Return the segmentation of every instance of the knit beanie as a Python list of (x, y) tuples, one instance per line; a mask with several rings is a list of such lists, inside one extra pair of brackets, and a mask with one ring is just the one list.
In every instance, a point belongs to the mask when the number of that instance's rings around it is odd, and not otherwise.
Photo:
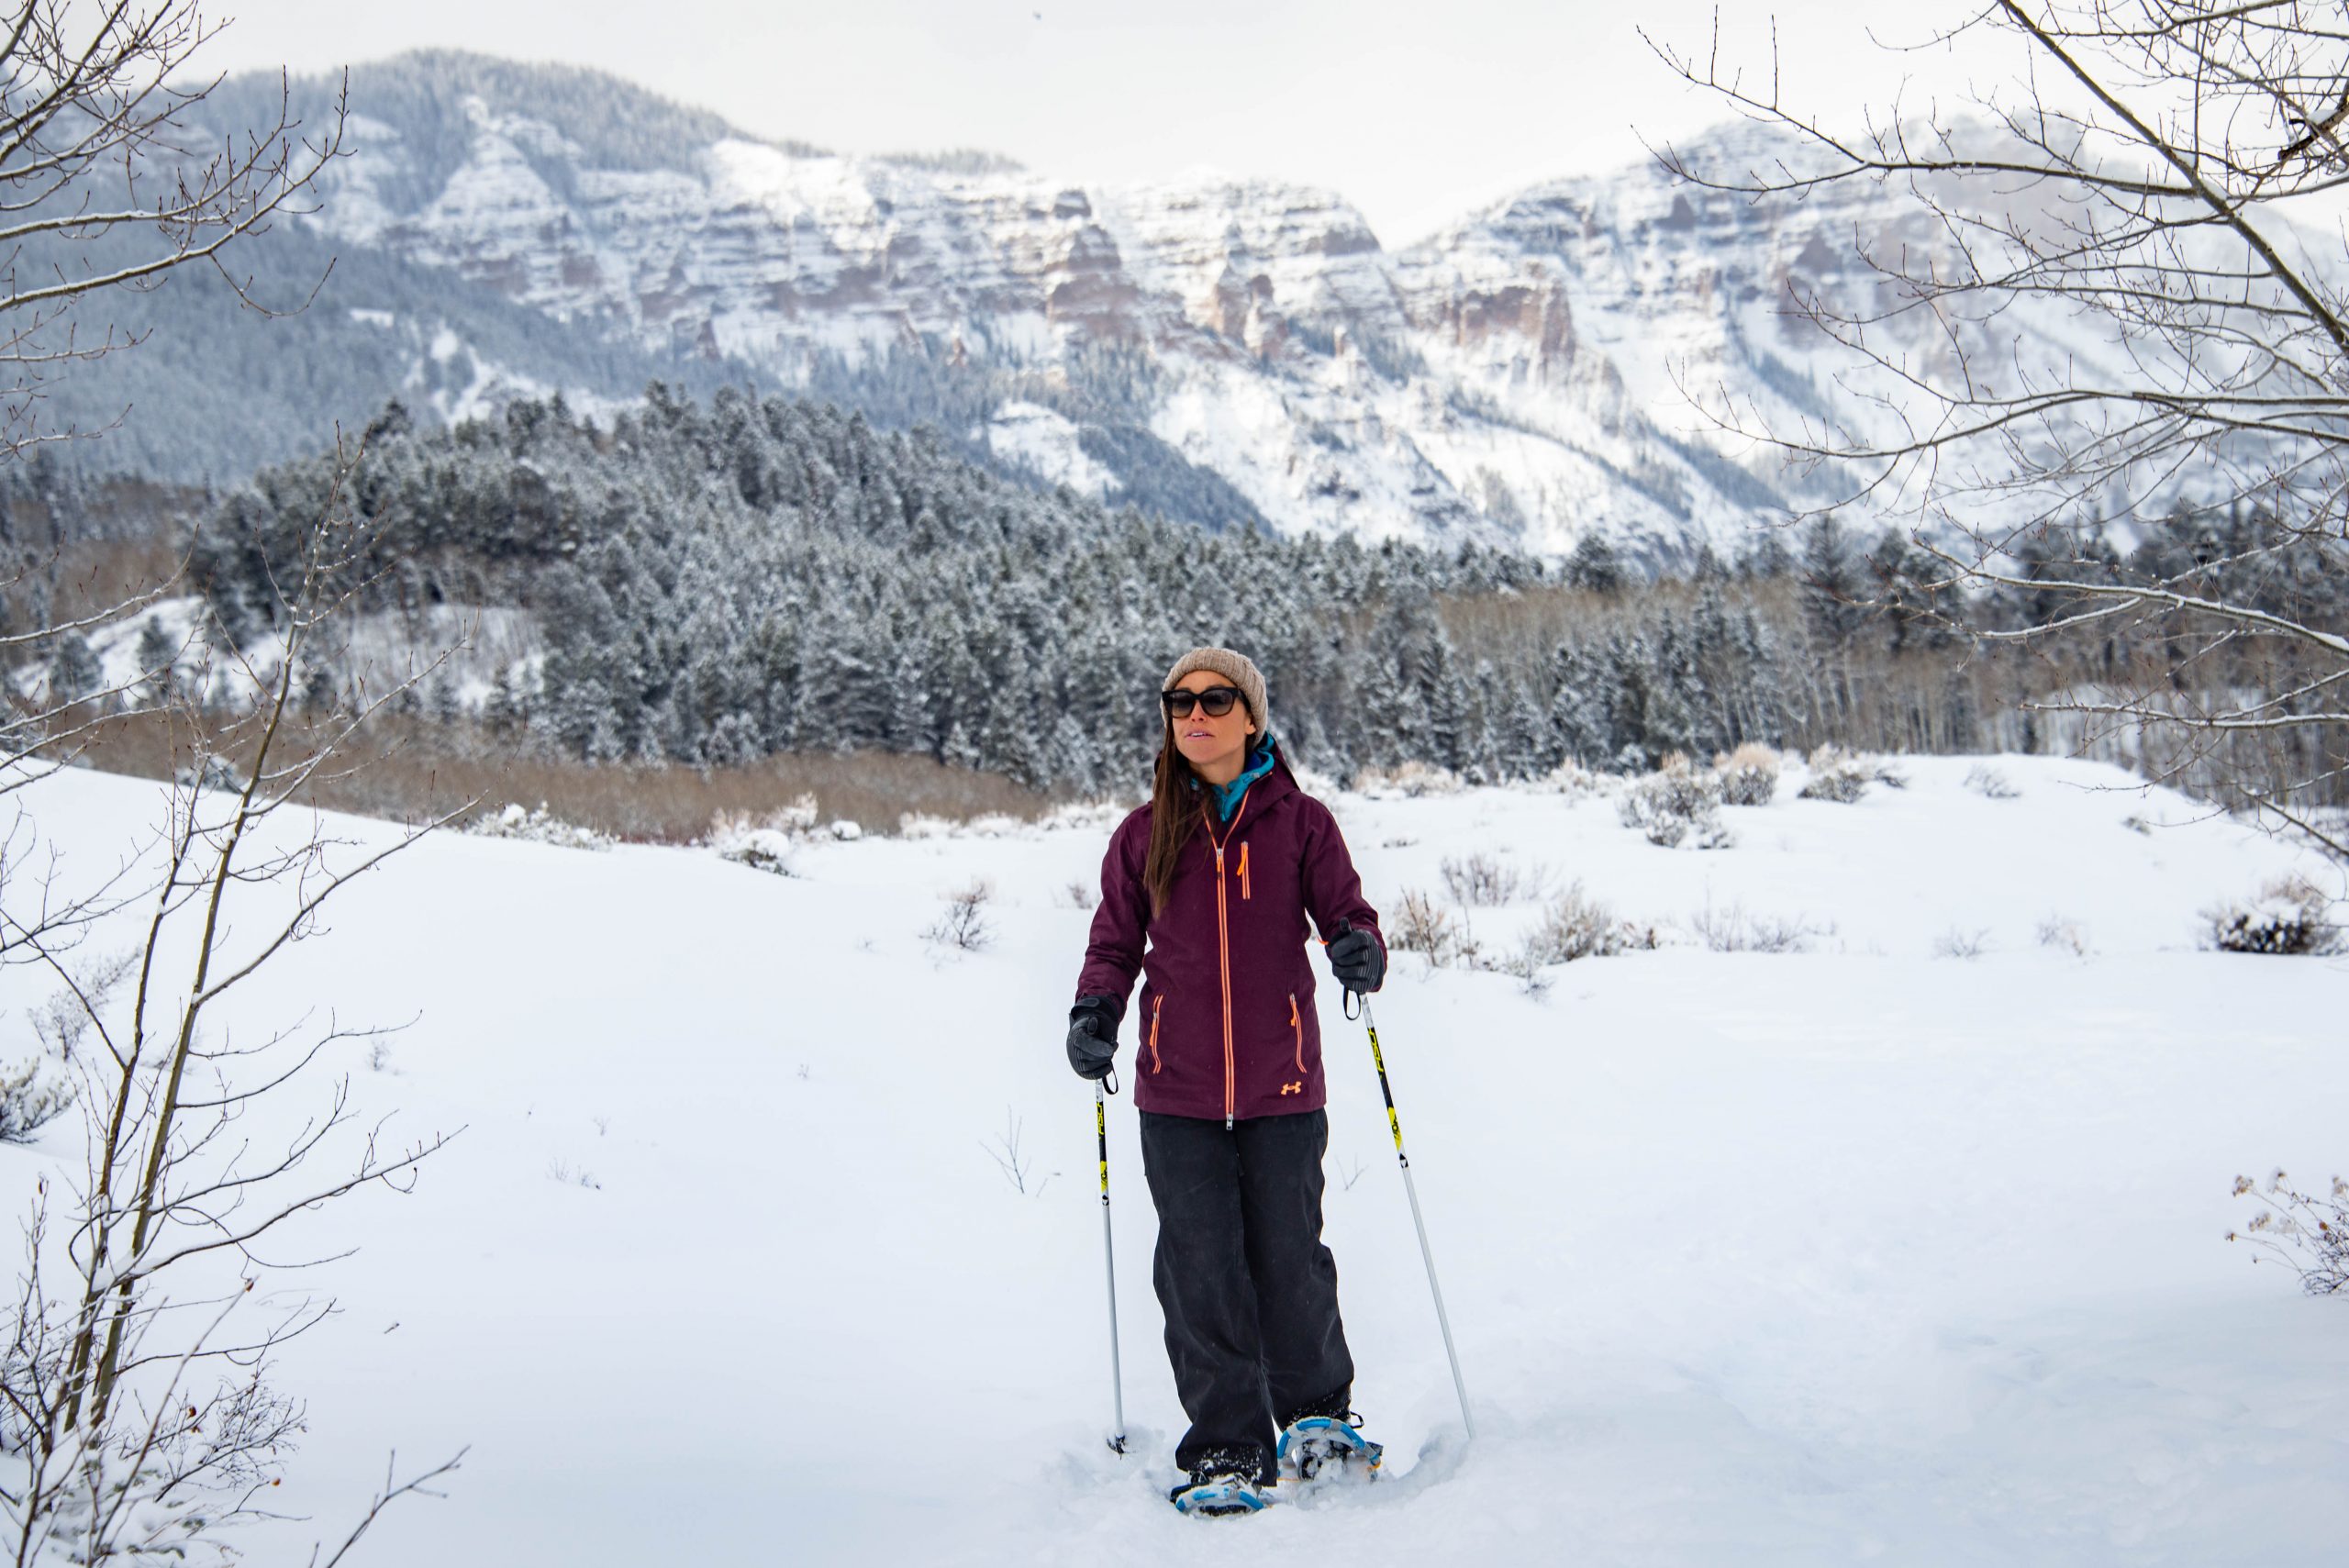
[(1266, 684), (1256, 665), (1243, 655), (1227, 649), (1199, 646), (1184, 654), (1170, 669), (1162, 686), (1162, 692), (1172, 690), (1186, 674), (1202, 669), (1222, 675), (1237, 687), (1254, 721), (1257, 732), (1249, 744), (1259, 744), (1270, 733)]

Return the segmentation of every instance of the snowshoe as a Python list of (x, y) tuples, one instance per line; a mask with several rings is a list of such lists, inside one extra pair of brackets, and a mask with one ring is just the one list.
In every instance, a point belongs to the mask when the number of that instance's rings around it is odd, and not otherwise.
[(1367, 1481), (1376, 1476), (1383, 1454), (1383, 1446), (1363, 1437), (1357, 1429), (1360, 1418), (1350, 1413), (1343, 1417), (1314, 1416), (1300, 1418), (1281, 1433), (1276, 1449), (1276, 1461), (1283, 1477), (1294, 1476), (1300, 1484), (1323, 1480)]
[(1203, 1467), (1192, 1472), (1187, 1479), (1169, 1491), (1170, 1499), (1180, 1512), (1189, 1515), (1214, 1517), (1257, 1512), (1266, 1506), (1253, 1476), (1233, 1469)]

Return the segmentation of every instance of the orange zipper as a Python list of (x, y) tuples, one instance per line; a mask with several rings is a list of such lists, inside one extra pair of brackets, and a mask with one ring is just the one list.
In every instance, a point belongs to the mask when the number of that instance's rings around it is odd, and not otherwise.
[(1295, 995), (1292, 992), (1289, 995), (1292, 1017), (1292, 1024), (1296, 1033), (1296, 1065), (1301, 1079), (1306, 1070), (1302, 1055), (1302, 1041), (1301, 1018)]
[(1160, 1010), (1163, 1006), (1163, 995), (1162, 992), (1154, 997), (1149, 1042), (1152, 1062), (1152, 1073), (1159, 1073), (1163, 1064), (1160, 1058), (1158, 1041)]
[(1249, 847), (1247, 842), (1243, 840), (1238, 865), (1238, 871), (1241, 882), (1242, 899), (1246, 900), (1251, 898), (1249, 867)]
[[(1214, 848), (1219, 946), (1219, 954), (1222, 990), (1224, 1052), (1226, 1073), (1226, 1129), (1231, 1129), (1234, 1120), (1236, 1084), (1229, 954), (1229, 936), (1224, 851), (1232, 831), (1228, 828), (1222, 841), (1215, 840), (1212, 818), (1208, 819), (1208, 837)], [(1249, 790), (1245, 789), (1234, 810), (1232, 823), (1233, 829), (1243, 812)]]

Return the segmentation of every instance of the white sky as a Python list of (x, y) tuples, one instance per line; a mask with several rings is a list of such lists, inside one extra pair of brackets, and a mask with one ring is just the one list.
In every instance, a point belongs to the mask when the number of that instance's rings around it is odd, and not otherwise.
[[(1354, 204), (1391, 249), (1520, 187), (1549, 177), (1617, 167), (1644, 157), (1634, 127), (1651, 139), (1685, 134), (1725, 117), (1722, 103), (1677, 83), (1632, 29), (1701, 51), (1710, 38), (1714, 6), (1691, 1), (1399, 4), (1395, 0), (403, 0), (402, 5), (323, 6), (317, 0), (213, 0), (206, 15), (234, 21), (194, 62), (218, 71), (284, 64), (306, 72), (432, 45), (597, 67), (720, 115), (751, 132), (859, 152), (978, 146), (1075, 183), (1128, 183), (1202, 165), (1329, 187)], [(1865, 31), (1870, 17), (1887, 39), (1910, 45), (1973, 6), (1939, 0), (1870, 8), (1842, 0), (1795, 0), (1771, 6), (1722, 6), (1722, 60), (1767, 75), (1774, 10), (1787, 100), (1846, 126), (1907, 86), (1912, 113), (1932, 94), (1953, 98), (1975, 69), (1985, 83), (2010, 76), (2012, 54), (1887, 53)]]

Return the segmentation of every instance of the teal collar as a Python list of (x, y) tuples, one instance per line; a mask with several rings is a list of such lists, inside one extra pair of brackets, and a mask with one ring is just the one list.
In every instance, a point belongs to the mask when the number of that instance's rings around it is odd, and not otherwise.
[[(1275, 762), (1273, 751), (1274, 738), (1268, 730), (1248, 752), (1246, 762), (1240, 773), (1227, 784), (1211, 786), (1216, 801), (1219, 821), (1230, 821), (1241, 795), (1252, 783), (1271, 772)], [(1190, 781), (1195, 789), (1199, 788), (1200, 782), (1194, 776)]]

